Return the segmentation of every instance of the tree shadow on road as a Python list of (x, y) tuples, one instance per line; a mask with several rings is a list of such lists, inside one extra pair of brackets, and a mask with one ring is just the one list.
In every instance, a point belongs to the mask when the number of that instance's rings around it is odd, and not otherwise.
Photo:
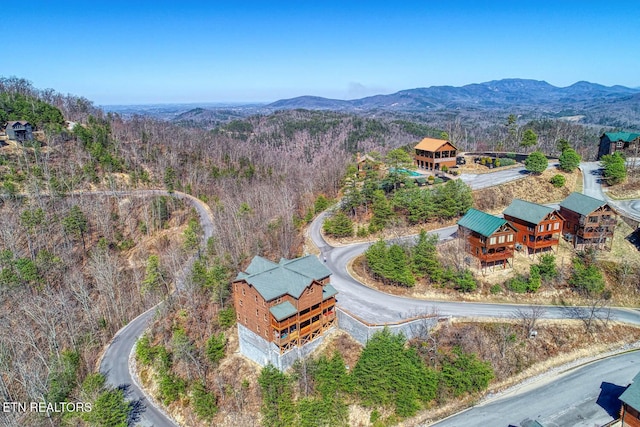
[(626, 390), (626, 386), (621, 386), (606, 382), (602, 382), (600, 387), (601, 391), (596, 402), (601, 407), (613, 418), (617, 419), (620, 413), (621, 403), (619, 399), (620, 395)]
[[(143, 398), (133, 400), (129, 400), (130, 408), (127, 419), (127, 426), (133, 426), (137, 424), (141, 419), (141, 415), (146, 411), (145, 399)], [(131, 392), (129, 384), (122, 384), (117, 387), (117, 389), (122, 390), (125, 399), (129, 399)]]

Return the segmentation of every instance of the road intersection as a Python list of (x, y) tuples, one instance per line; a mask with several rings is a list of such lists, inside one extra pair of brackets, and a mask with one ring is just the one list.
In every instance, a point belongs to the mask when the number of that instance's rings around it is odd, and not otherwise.
[[(523, 306), (512, 304), (491, 304), (424, 300), (390, 295), (370, 288), (355, 280), (347, 271), (349, 261), (363, 253), (371, 243), (361, 243), (343, 246), (332, 246), (325, 241), (320, 232), (326, 212), (314, 220), (310, 227), (310, 236), (328, 262), (327, 266), (332, 272), (332, 284), (339, 292), (339, 305), (372, 324), (381, 324), (400, 321), (417, 315), (437, 312), (440, 316), (452, 316), (464, 318), (492, 317), (497, 318), (512, 318)], [(99, 371), (106, 375), (108, 383), (116, 386), (127, 385), (129, 392), (129, 399), (146, 403), (144, 412), (139, 415), (138, 426), (172, 426), (176, 425), (138, 386), (130, 371), (130, 359), (137, 339), (143, 334), (152, 318), (157, 306), (141, 315), (120, 330), (104, 353)], [(207, 205), (194, 197), (176, 192), (171, 194), (161, 190), (145, 190), (137, 192), (102, 192), (119, 196), (136, 195), (168, 195), (184, 199), (197, 210), (204, 233), (203, 243), (213, 235), (213, 216)], [(466, 178), (473, 188), (483, 188), (523, 177), (525, 173), (519, 168), (491, 173), (491, 176)], [(613, 314), (618, 321), (640, 326), (640, 311), (614, 308)], [(571, 316), (567, 308), (554, 306), (545, 307), (544, 318), (565, 318)], [(585, 172), (585, 193), (600, 198), (604, 198), (599, 185), (587, 184), (587, 173)], [(438, 234), (441, 240), (453, 238), (456, 227), (448, 227), (431, 232)], [(478, 423), (478, 415), (472, 415), (476, 424), (442, 424), (454, 426), (489, 425), (483, 422)], [(596, 165), (582, 164), (583, 171), (596, 169)], [(187, 263), (182, 273), (186, 274), (192, 263)], [(636, 205), (629, 203), (630, 208), (640, 207), (640, 200)], [(178, 282), (177, 289), (181, 287)]]

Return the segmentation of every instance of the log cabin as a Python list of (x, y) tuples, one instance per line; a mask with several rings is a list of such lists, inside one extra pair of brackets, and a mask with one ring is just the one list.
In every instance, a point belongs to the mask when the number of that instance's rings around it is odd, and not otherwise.
[(568, 239), (573, 243), (574, 248), (581, 250), (590, 247), (601, 249), (609, 247), (612, 241), (617, 220), (615, 212), (605, 201), (581, 194), (582, 193), (573, 192), (564, 200), (560, 204), (559, 214), (564, 218), (564, 225), (563, 232)]
[(303, 345), (317, 338), (336, 323), (335, 305), (337, 292), (330, 282), (330, 270), (313, 255), (291, 260), (282, 258), (277, 264), (259, 256), (254, 257), (244, 272), (239, 273), (232, 285), (235, 308), (238, 322), (263, 339), (277, 345), (281, 353)]
[(510, 264), (509, 260), (513, 260), (514, 252), (515, 237), (517, 233), (517, 229), (506, 220), (472, 208), (458, 222), (458, 233), (465, 241), (465, 250), (480, 261), (482, 269), (488, 266), (501, 265), (503, 268)]
[(558, 247), (563, 227), (564, 220), (557, 210), (552, 208), (519, 199), (514, 199), (510, 205), (504, 210), (503, 214), (504, 218), (512, 224), (517, 230), (516, 243), (527, 249), (527, 254), (532, 255)]
[(598, 157), (598, 161), (605, 155), (612, 154), (615, 152), (621, 152), (626, 155), (637, 156), (640, 148), (640, 133), (622, 132), (605, 132), (600, 138)]
[(445, 140), (430, 138), (423, 138), (415, 147), (415, 162), (418, 167), (429, 170), (441, 170), (445, 166), (449, 168), (456, 166), (456, 162), (457, 148), (451, 143)]

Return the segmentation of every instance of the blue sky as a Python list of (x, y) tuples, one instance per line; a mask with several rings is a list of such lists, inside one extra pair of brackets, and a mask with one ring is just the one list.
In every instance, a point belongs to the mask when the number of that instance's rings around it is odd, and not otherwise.
[(191, 102), (264, 102), (304, 95), (349, 99), (406, 89), (439, 85), (457, 86), (514, 77), (544, 80), (556, 86), (567, 86), (581, 80), (608, 85), (640, 86), (640, 2), (636, 1), (421, 1), (225, 1), (45, 1), (27, 1), (12, 9), (11, 18), (26, 17), (24, 25), (4, 23), (2, 33), (3, 57), (0, 61), (0, 75), (27, 78), (38, 88), (52, 88), (60, 92), (83, 96), (100, 105)]

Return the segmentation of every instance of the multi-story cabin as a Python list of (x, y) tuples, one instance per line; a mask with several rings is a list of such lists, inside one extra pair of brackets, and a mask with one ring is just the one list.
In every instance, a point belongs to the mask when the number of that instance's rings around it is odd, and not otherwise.
[(640, 133), (622, 132), (606, 132), (601, 136), (600, 141), (598, 155), (598, 159), (605, 155), (612, 154), (619, 151), (626, 154), (637, 156), (640, 148)]
[(11, 121), (7, 123), (5, 130), (8, 139), (18, 141), (27, 141), (33, 139), (33, 127), (29, 122), (25, 121)]
[(563, 232), (572, 242), (575, 248), (581, 250), (587, 247), (606, 248), (613, 238), (615, 226), (617, 222), (617, 218), (615, 212), (606, 202), (580, 193), (573, 192), (564, 200), (560, 204), (560, 214), (564, 219), (564, 225)]
[(337, 291), (329, 282), (331, 271), (313, 255), (291, 260), (281, 259), (279, 263), (275, 263), (256, 255), (244, 272), (240, 272), (233, 283), (233, 295), (238, 324), (243, 326), (264, 340), (277, 346), (281, 354), (297, 346), (302, 346), (317, 338), (334, 324), (336, 319), (335, 308)]
[(466, 251), (478, 259), (483, 267), (499, 265), (505, 267), (509, 264), (509, 260), (513, 258), (514, 254), (515, 237), (517, 232), (516, 228), (506, 220), (472, 208), (458, 222), (458, 231), (459, 235), (465, 238), (465, 247)]
[(429, 138), (423, 138), (415, 147), (415, 159), (416, 165), (420, 168), (431, 170), (442, 170), (443, 165), (449, 168), (456, 166), (456, 162), (457, 148), (448, 141), (439, 139)]
[(633, 381), (620, 396), (619, 399), (622, 403), (620, 415), (621, 427), (640, 427), (640, 373), (634, 377)]
[(503, 214), (504, 218), (512, 224), (517, 230), (516, 242), (526, 248), (528, 254), (534, 254), (551, 249), (558, 246), (563, 227), (563, 218), (555, 209), (526, 201), (518, 199), (514, 199), (510, 205), (504, 210)]

